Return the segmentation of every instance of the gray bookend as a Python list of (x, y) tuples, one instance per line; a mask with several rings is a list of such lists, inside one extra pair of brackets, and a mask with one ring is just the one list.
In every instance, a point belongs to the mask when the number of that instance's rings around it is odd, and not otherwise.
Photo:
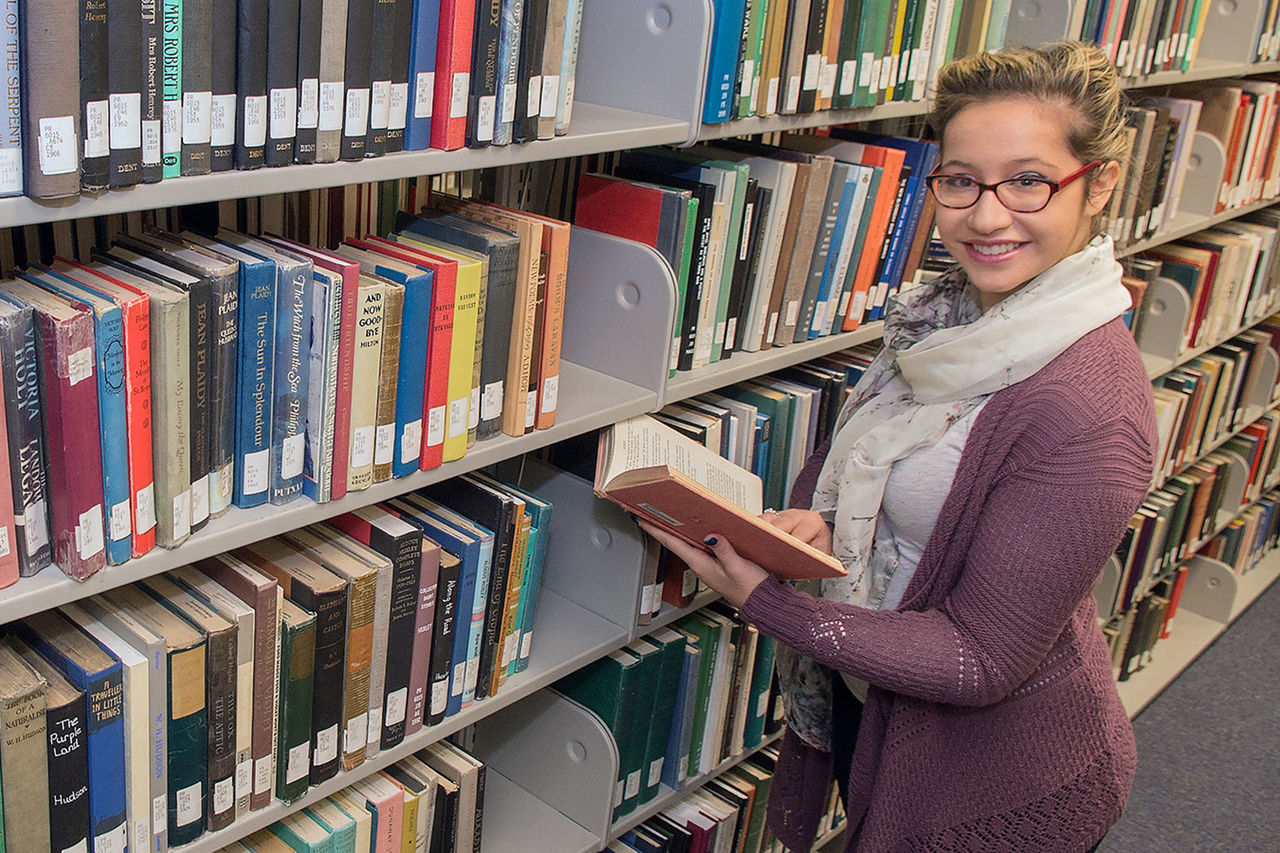
[(1188, 573), (1179, 606), (1187, 608), (1204, 617), (1223, 624), (1231, 621), (1234, 602), (1238, 587), (1237, 577), (1229, 566), (1217, 560), (1198, 555), (1188, 561)]
[(1138, 325), (1136, 343), (1143, 354), (1171, 364), (1180, 356), (1183, 336), (1190, 310), (1190, 300), (1185, 290), (1175, 282), (1166, 278), (1158, 277), (1150, 283), (1143, 299), (1143, 315)]
[(1246, 42), (1261, 29), (1262, 17), (1268, 4), (1263, 0), (1229, 0), (1229, 2), (1214, 2), (1205, 4), (1202, 14), (1206, 15), (1198, 56), (1199, 60), (1212, 59), (1240, 64), (1242, 49), (1249, 48), (1251, 60), (1256, 46)]
[(1010, 6), (1004, 45), (1034, 46), (1075, 36), (1067, 33), (1073, 14), (1073, 6), (1086, 0), (1013, 0)]
[(1184, 213), (1206, 218), (1214, 215), (1226, 162), (1226, 153), (1220, 141), (1206, 131), (1196, 131), (1179, 207), (1179, 217)]

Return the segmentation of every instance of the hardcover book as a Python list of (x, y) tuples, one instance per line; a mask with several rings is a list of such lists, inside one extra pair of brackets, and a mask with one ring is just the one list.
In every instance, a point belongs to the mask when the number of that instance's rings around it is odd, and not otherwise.
[(47, 753), (49, 748), (46, 721), (46, 687), (39, 675), (6, 643), (0, 643), (0, 776), (9, 780), (3, 799), (3, 818), (6, 850), (18, 850), (39, 853), (50, 849), (50, 811)]
[(48, 503), (45, 458), (47, 452), (43, 435), (34, 309), (18, 302), (0, 297), (0, 369), (3, 373), (6, 438), (11, 469), (10, 476), (15, 538), (12, 546), (18, 556), (20, 576), (30, 576), (49, 564), (52, 552), (48, 521)]
[(276, 796), (285, 803), (293, 802), (306, 793), (311, 765), (312, 719), (315, 667), (316, 615), (286, 598), (281, 601), (281, 615), (278, 692), (278, 738), (276, 748)]
[[(146, 46), (143, 40), (143, 23), (144, 13), (141, 0), (127, 1), (106, 6), (107, 30), (107, 43), (110, 47), (107, 59), (109, 168), (107, 181), (112, 189), (137, 185), (142, 180), (142, 95), (144, 71), (143, 65)], [(154, 3), (150, 3), (150, 17), (154, 19)]]

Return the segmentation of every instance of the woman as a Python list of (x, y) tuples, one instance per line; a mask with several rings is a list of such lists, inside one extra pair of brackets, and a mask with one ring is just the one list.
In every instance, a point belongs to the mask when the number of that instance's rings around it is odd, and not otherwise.
[(855, 388), (827, 453), (811, 460), (795, 486), (793, 509), (765, 515), (781, 528), (839, 557), (850, 573), (843, 582), (824, 581), (818, 598), (776, 581), (720, 537), (709, 537), (710, 555), (646, 526), (759, 628), (797, 653), (779, 667), (788, 693), (788, 726), (770, 802), (770, 825), (789, 849), (808, 850), (833, 775), (842, 783), (849, 819), (846, 850), (1084, 851), (1096, 845), (1123, 809), (1137, 761), (1132, 731), (1115, 689), (1090, 590), (1150, 483), (1155, 429), (1148, 378), (1120, 315), (1130, 306), (1109, 239), (1097, 235), (1124, 155), (1122, 98), (1108, 57), (1091, 45), (1063, 43), (965, 58), (942, 69), (932, 121), (942, 156), (929, 185), (938, 203), (936, 227), (959, 266), (936, 281), (902, 294), (887, 313), (883, 350)]

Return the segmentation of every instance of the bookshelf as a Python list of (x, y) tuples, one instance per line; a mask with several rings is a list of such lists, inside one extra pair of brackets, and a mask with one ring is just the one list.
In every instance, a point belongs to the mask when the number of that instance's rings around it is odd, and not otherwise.
[[(477, 723), (477, 753), (490, 762), (484, 846), (495, 851), (591, 851), (678, 796), (672, 790), (615, 825), (601, 793), (611, 791), (617, 768), (616, 747), (603, 729), (545, 687), (586, 664), (716, 598), (703, 592), (688, 609), (665, 608), (649, 625), (636, 624), (643, 550), (636, 529), (615, 506), (592, 500), (589, 485), (531, 469), (524, 483), (554, 501), (559, 515), (542, 589), (531, 665), (497, 694), (314, 788), (294, 804), (278, 802), (178, 850), (211, 852), (464, 727)], [(0, 623), (85, 597), (476, 469), (502, 463), (541, 447), (718, 387), (877, 338), (880, 325), (756, 353), (739, 353), (710, 367), (667, 378), (665, 352), (675, 324), (675, 287), (671, 270), (656, 252), (636, 244), (577, 228), (573, 236), (557, 426), (516, 438), (500, 437), (478, 444), (457, 463), (377, 485), (327, 505), (304, 501), (247, 511), (234, 508), (173, 551), (158, 550), (76, 584), (53, 567), (22, 580), (0, 595)], [(58, 201), (0, 199), (0, 227), (22, 226), (181, 205), (564, 158), (650, 145), (693, 142), (842, 123), (923, 115), (927, 101), (704, 125), (699, 121), (712, 13), (711, 0), (657, 0), (640, 4), (590, 1), (584, 12), (576, 105), (570, 134), (553, 140), (479, 150), (408, 152), (364, 161), (213, 174)], [(1226, 579), (1208, 560), (1191, 565), (1205, 588), (1202, 607), (1181, 610), (1170, 646), (1160, 645), (1162, 661), (1121, 685), (1121, 694), (1132, 714), (1147, 703), (1280, 574), (1280, 555), (1271, 554), (1250, 574)], [(1130, 89), (1280, 71), (1280, 63), (1241, 64), (1228, 57), (1240, 49), (1227, 38), (1263, 13), (1260, 0), (1215, 5), (1199, 62), (1191, 72), (1166, 72), (1127, 79)], [(1063, 36), (1078, 4), (1014, 0), (1007, 40), (1035, 43)], [(1126, 256), (1274, 203), (1270, 200), (1213, 215), (1188, 207), (1171, 230), (1121, 250)], [(543, 739), (557, 725), (576, 734), (572, 742)], [(607, 567), (610, 582), (600, 583), (599, 568)]]

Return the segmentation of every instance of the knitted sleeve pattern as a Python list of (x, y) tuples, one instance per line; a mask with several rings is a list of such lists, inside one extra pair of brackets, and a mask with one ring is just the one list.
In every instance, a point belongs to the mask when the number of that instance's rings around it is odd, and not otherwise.
[[(1062, 438), (1060, 430), (1031, 431), (1008, 452), (1001, 474), (986, 494), (964, 555), (942, 557), (964, 562), (955, 584), (938, 602), (919, 610), (872, 611), (822, 600), (769, 580), (758, 585), (740, 611), (744, 617), (802, 654), (896, 693), (940, 703), (978, 707), (999, 701), (1024, 684), (1047, 655), (1119, 540), (1150, 479), (1151, 443), (1146, 425), (1123, 413), (1100, 422), (1085, 418), (1086, 426)], [(1067, 411), (1075, 397), (1065, 387), (1062, 394), (1040, 393), (1018, 415), (1019, 420), (1055, 424), (1080, 420), (1078, 412)]]

